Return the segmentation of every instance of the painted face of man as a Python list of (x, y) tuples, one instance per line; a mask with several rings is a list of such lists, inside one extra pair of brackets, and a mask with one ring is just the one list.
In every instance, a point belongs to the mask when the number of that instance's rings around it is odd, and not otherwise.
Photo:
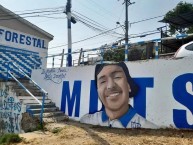
[(106, 65), (108, 66), (104, 66), (100, 73), (97, 76), (97, 84), (98, 92), (100, 99), (105, 107), (105, 109), (112, 110), (110, 111), (115, 111), (122, 110), (124, 106), (125, 107), (128, 108), (129, 96), (130, 87), (127, 81), (126, 75), (121, 67), (117, 65)]

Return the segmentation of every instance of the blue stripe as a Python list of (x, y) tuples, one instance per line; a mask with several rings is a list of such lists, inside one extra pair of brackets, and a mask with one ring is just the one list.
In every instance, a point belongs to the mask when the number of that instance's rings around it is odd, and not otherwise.
[(136, 43), (139, 44), (141, 45), (146, 43), (144, 42), (146, 41), (140, 41)]
[(25, 69), (23, 70), (28, 72), (32, 71), (23, 64), (16, 59), (11, 55), (8, 53), (3, 53), (10, 58), (12, 62), (14, 62), (18, 65), (20, 65), (18, 66), (22, 68), (22, 70)]
[(159, 39), (152, 39), (153, 43), (155, 41), (161, 41), (160, 37)]
[[(4, 46), (0, 45), (0, 50), (1, 54), (0, 57), (0, 65), (1, 63), (0, 71), (7, 71), (7, 66), (2, 62), (14, 62), (20, 68), (28, 75), (30, 76), (32, 71), (32, 69), (40, 67), (42, 63), (40, 58), (38, 54), (40, 53), (36, 53), (29, 51), (27, 51), (20, 49), (9, 47)], [(22, 73), (16, 68), (12, 65), (10, 65), (10, 70), (14, 75), (17, 78), (22, 78), (24, 77)], [(7, 73), (5, 72), (1, 72), (0, 79), (5, 79), (7, 77)]]
[(189, 35), (185, 34), (177, 34), (176, 36), (177, 40), (179, 38), (187, 37)]
[(3, 51), (10, 51), (18, 53), (23, 53), (21, 54), (25, 53), (23, 54), (34, 55), (38, 55), (39, 53), (38, 52), (34, 52), (26, 50), (25, 50), (18, 48), (10, 47), (2, 45), (0, 45), (0, 50)]
[(125, 49), (125, 55), (128, 55), (128, 49)]

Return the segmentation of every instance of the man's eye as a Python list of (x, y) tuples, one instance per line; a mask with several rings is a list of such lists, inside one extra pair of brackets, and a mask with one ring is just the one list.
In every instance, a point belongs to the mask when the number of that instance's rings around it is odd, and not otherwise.
[(120, 79), (122, 77), (120, 76), (115, 76), (114, 79)]
[(100, 84), (102, 84), (106, 82), (107, 81), (101, 81)]

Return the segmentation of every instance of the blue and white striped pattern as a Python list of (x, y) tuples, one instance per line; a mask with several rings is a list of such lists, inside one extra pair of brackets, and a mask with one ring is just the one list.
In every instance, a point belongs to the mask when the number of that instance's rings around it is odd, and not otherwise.
[[(42, 64), (41, 61), (39, 54), (39, 53), (28, 51), (17, 48), (10, 47), (6, 46), (0, 45), (0, 79), (6, 79), (7, 75), (7, 62), (13, 62), (27, 74), (30, 76), (33, 68), (34, 69), (40, 68), (41, 64)], [(23, 76), (17, 69), (10, 64), (10, 70), (14, 75), (17, 78), (22, 78)]]

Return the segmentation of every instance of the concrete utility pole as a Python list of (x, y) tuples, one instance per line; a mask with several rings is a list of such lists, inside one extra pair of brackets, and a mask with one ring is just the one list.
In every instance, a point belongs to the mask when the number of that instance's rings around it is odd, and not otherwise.
[(71, 31), (71, 0), (67, 0), (66, 11), (67, 16), (68, 20), (67, 21), (68, 35), (68, 51), (67, 60), (66, 58), (67, 62), (66, 66), (70, 66), (68, 67), (72, 66), (72, 55), (71, 54), (72, 50), (72, 46)]
[(129, 40), (128, 35), (128, 22), (129, 24), (128, 19), (128, 6), (135, 3), (136, 2), (132, 2), (131, 4), (130, 0), (124, 0), (125, 6), (125, 10), (126, 8), (125, 13), (125, 61), (128, 61), (128, 38)]

